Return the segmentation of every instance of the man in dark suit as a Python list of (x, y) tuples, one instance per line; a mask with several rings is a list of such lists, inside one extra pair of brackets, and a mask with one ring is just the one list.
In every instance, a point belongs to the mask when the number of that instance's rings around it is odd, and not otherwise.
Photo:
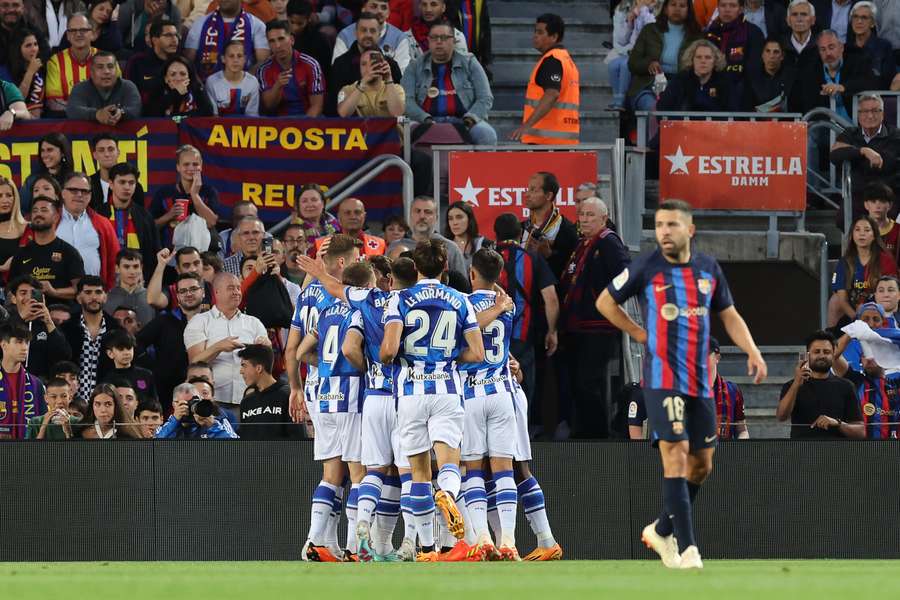
[(791, 66), (798, 72), (804, 71), (816, 62), (818, 54), (813, 31), (816, 21), (816, 9), (808, 0), (794, 0), (788, 4), (786, 22), (790, 31), (780, 39), (785, 53), (785, 65)]

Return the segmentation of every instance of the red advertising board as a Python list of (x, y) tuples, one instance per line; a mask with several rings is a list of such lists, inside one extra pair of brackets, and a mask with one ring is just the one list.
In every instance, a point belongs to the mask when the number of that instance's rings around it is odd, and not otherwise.
[(462, 200), (471, 204), (476, 215), (480, 231), (491, 236), (494, 221), (498, 215), (511, 212), (521, 219), (527, 217), (526, 195), (529, 177), (540, 170), (554, 173), (559, 180), (560, 188), (556, 201), (563, 215), (572, 221), (576, 220), (575, 193), (579, 184), (598, 181), (597, 154), (589, 151), (555, 152), (461, 152), (449, 152), (449, 199), (451, 203)]
[(804, 211), (806, 204), (807, 123), (774, 121), (753, 122), (664, 121), (660, 124), (660, 197), (686, 200), (698, 209), (772, 211)]

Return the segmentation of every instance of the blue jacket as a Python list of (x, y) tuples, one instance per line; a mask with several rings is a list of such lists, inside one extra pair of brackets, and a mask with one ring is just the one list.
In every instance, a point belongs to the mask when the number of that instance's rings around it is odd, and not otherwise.
[[(463, 54), (454, 51), (451, 61), (451, 78), (459, 101), (468, 108), (464, 116), (473, 118), (476, 122), (486, 119), (493, 103), (493, 97), (488, 79), (482, 67), (473, 54)], [(433, 80), (431, 52), (427, 52), (407, 66), (400, 83), (404, 89), (406, 100), (406, 116), (415, 122), (422, 122), (431, 116), (420, 107), (427, 96), (427, 92)]]
[(212, 439), (235, 439), (239, 437), (234, 431), (228, 421), (224, 419), (216, 419), (214, 424), (208, 428), (202, 428), (193, 421), (190, 425), (184, 426), (175, 416), (171, 416), (161, 428), (157, 432), (155, 436), (158, 439), (170, 439), (189, 438)]

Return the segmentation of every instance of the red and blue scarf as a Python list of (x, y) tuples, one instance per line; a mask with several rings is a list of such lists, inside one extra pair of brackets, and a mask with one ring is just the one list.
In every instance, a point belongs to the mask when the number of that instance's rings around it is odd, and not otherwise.
[(222, 70), (223, 66), (222, 60), (226, 44), (232, 40), (243, 41), (246, 60), (245, 69), (249, 68), (253, 63), (255, 59), (252, 30), (252, 21), (249, 14), (242, 10), (229, 27), (218, 10), (209, 15), (204, 22), (201, 31), (200, 50), (197, 56), (197, 72), (204, 81), (209, 75)]
[[(17, 373), (7, 373), (0, 371), (0, 438), (24, 439), (28, 419), (45, 413), (44, 388), (40, 381), (21, 367)], [(10, 378), (15, 378), (15, 383), (10, 385)]]

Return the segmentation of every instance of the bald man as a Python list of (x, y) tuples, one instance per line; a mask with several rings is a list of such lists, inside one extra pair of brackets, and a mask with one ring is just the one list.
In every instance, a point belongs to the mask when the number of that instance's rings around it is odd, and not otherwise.
[[(342, 233), (359, 239), (364, 243), (361, 251), (365, 256), (384, 255), (386, 248), (386, 244), (383, 238), (369, 234), (364, 231), (366, 219), (366, 212), (363, 202), (357, 198), (349, 197), (342, 201), (338, 208), (337, 216)], [(321, 237), (316, 240), (316, 249), (318, 250), (326, 238)]]
[(240, 280), (230, 273), (222, 272), (217, 275), (213, 281), (216, 302), (212, 309), (193, 317), (188, 323), (184, 332), (184, 339), (190, 363), (207, 362), (212, 366), (215, 385), (215, 397), (220, 406), (230, 411), (237, 416), (246, 385), (240, 373), (240, 359), (237, 352), (247, 344), (270, 344), (266, 329), (258, 318), (242, 313), (239, 309), (242, 298)]

